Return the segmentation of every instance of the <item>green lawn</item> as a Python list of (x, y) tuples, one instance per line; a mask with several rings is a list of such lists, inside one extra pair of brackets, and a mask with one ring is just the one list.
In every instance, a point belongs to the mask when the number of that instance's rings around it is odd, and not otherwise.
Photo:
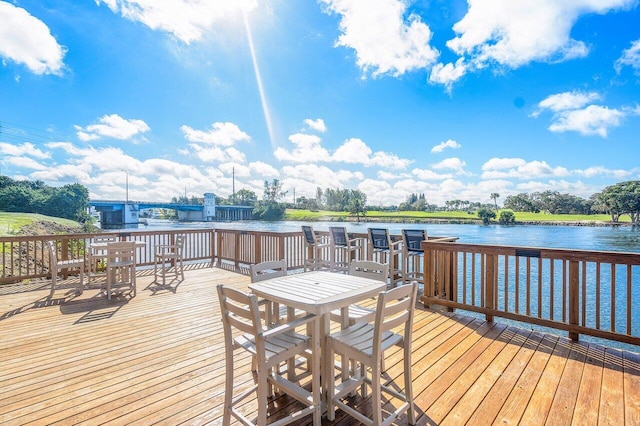
[[(399, 212), (375, 211), (368, 211), (365, 217), (392, 221), (428, 219), (434, 219), (460, 221), (471, 221), (478, 220), (477, 215), (459, 211), (441, 212), (428, 212), (406, 211)], [(565, 214), (554, 215), (542, 213), (515, 212), (515, 221), (520, 222), (608, 222), (611, 220), (610, 216), (605, 214), (591, 215), (563, 215)], [(356, 220), (344, 212), (320, 211), (301, 210), (287, 209), (285, 219), (290, 220), (311, 221), (332, 220), (337, 221)], [(629, 216), (625, 215), (620, 218), (620, 222), (630, 222)]]
[(14, 235), (19, 231), (21, 227), (40, 221), (48, 221), (71, 227), (79, 227), (80, 225), (76, 222), (71, 220), (43, 215), (39, 214), (25, 213), (0, 212), (0, 236), (5, 236)]

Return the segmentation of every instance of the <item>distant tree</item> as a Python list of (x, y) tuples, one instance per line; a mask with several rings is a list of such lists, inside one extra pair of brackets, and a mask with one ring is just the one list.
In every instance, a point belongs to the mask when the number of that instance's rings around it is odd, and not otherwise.
[(499, 219), (498, 220), (500, 224), (511, 224), (515, 223), (515, 215), (513, 211), (509, 210), (502, 210), (499, 215)]
[(608, 210), (613, 222), (618, 222), (620, 215), (627, 214), (631, 217), (631, 221), (634, 226), (640, 225), (640, 181), (627, 181), (606, 187), (597, 197), (600, 203), (605, 206)]
[(498, 193), (491, 193), (490, 197), (493, 201), (494, 199), (495, 209), (497, 211), (498, 211), (497, 200), (500, 196)]
[(246, 206), (255, 206), (257, 202), (257, 196), (254, 191), (246, 189), (240, 189), (235, 195), (235, 200), (237, 205)]
[(490, 223), (496, 216), (496, 212), (493, 210), (485, 208), (481, 208), (483, 209), (478, 210), (477, 214), (480, 219), (482, 220), (485, 225)]
[(287, 193), (288, 192), (282, 190), (283, 183), (277, 179), (273, 179), (273, 182), (264, 181), (264, 191), (263, 200), (269, 202), (281, 202)]
[(525, 193), (515, 195), (507, 196), (504, 203), (504, 208), (510, 209), (517, 212), (532, 212), (536, 213), (540, 211), (540, 207), (529, 195)]
[(366, 203), (367, 197), (365, 193), (359, 190), (352, 190), (348, 205), (349, 213), (356, 216), (357, 222), (361, 221), (360, 220), (360, 216), (366, 216)]

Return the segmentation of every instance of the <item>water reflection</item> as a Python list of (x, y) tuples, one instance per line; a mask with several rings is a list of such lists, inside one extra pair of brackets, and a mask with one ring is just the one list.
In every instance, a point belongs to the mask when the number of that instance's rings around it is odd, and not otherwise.
[(439, 236), (457, 236), (460, 242), (476, 244), (507, 245), (547, 248), (570, 248), (577, 249), (634, 252), (640, 252), (640, 229), (628, 226), (612, 227), (520, 225), (508, 226), (495, 225), (447, 224), (358, 223), (348, 222), (309, 222), (287, 221), (278, 222), (260, 221), (216, 222), (196, 222), (182, 223), (168, 220), (148, 219), (148, 225), (138, 228), (144, 230), (220, 228), (225, 229), (236, 229), (256, 231), (290, 232), (300, 230), (301, 225), (311, 225), (317, 230), (328, 230), (329, 226), (345, 226), (348, 232), (367, 233), (367, 228), (371, 226), (388, 228), (392, 234), (400, 234), (402, 229), (426, 229), (428, 235)]

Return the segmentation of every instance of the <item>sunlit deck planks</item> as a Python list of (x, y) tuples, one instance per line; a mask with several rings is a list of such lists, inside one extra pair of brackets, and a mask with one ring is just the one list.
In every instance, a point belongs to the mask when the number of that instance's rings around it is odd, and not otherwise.
[[(223, 283), (246, 289), (249, 277), (220, 269), (200, 265), (188, 267), (185, 281), (174, 290), (146, 288), (152, 279), (150, 271), (139, 271), (138, 296), (131, 301), (117, 300), (108, 303), (93, 289), (74, 299), (59, 289), (53, 303), (46, 303), (47, 283), (0, 287), (0, 424), (181, 424), (218, 424), (220, 419), (224, 376), (223, 341), (215, 285)], [(413, 343), (414, 389), (418, 410), (418, 424), (544, 424), (640, 424), (640, 357), (636, 354), (584, 343), (573, 343), (565, 338), (420, 308), (416, 312)], [(389, 354), (386, 365), (390, 377), (400, 377), (401, 365), (398, 353)], [(296, 406), (287, 400), (278, 400), (273, 405), (274, 416), (282, 415)], [(248, 386), (250, 358), (242, 358), (237, 368)], [(354, 424), (339, 413), (335, 424)], [(255, 413), (255, 404), (247, 403), (246, 412)]]

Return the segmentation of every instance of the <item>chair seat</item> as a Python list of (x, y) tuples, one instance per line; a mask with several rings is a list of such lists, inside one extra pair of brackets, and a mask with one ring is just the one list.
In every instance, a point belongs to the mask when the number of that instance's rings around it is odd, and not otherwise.
[[(365, 322), (359, 322), (355, 324), (334, 333), (328, 336), (336, 352), (348, 354), (349, 357), (362, 362), (364, 358), (368, 359), (371, 358), (373, 352), (374, 336), (375, 327), (371, 323)], [(384, 351), (403, 342), (403, 336), (390, 331), (387, 331), (382, 334), (381, 345), (381, 351)]]
[[(348, 314), (349, 326), (357, 322), (370, 322), (374, 320), (375, 316), (375, 309), (361, 306), (359, 305), (353, 304), (348, 306)], [(340, 308), (335, 310), (331, 311), (330, 316), (331, 321), (338, 322), (342, 322), (342, 314)]]
[[(305, 335), (300, 334), (293, 331), (288, 331), (278, 335), (269, 337), (265, 339), (265, 355), (268, 365), (272, 365), (271, 360), (277, 357), (286, 359), (285, 355), (293, 350), (298, 354), (300, 347), (308, 347), (310, 339), (310, 337)], [(234, 342), (237, 346), (246, 350), (255, 356), (257, 353), (256, 344), (253, 336), (249, 334), (244, 334), (235, 338)]]

